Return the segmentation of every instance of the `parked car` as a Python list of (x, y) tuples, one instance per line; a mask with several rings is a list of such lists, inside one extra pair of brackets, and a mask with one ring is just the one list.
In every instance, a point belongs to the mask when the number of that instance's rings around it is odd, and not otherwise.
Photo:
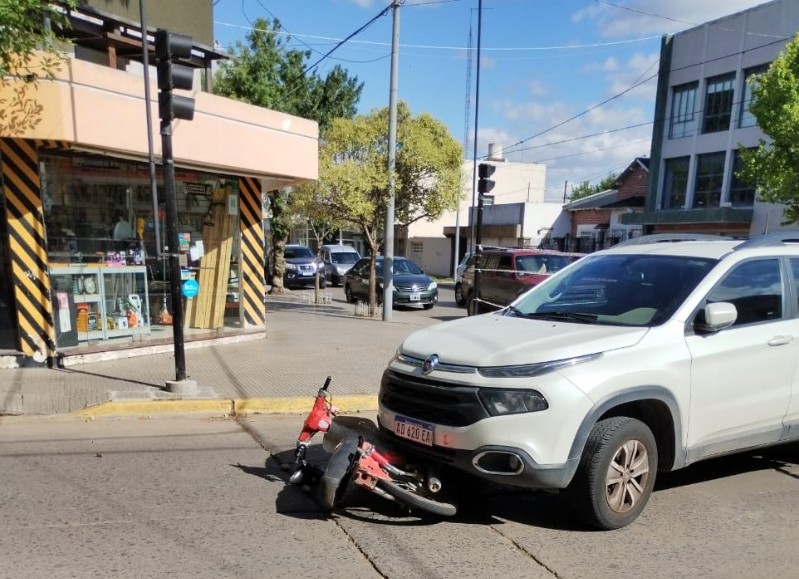
[[(509, 249), (495, 248), (484, 250), (468, 262), (460, 283), (461, 305), (467, 305), (470, 315), (504, 307), (508, 305), (520, 295), (584, 255), (577, 253), (566, 253), (553, 250), (525, 249)], [(477, 268), (480, 272), (479, 287), (475, 289), (475, 274)], [(456, 283), (456, 302), (458, 297), (458, 288)]]
[(285, 246), (284, 254), (286, 265), (283, 279), (285, 287), (289, 288), (302, 286), (315, 285), (316, 275), (317, 271), (320, 271), (320, 279), (319, 283), (321, 288), (326, 287), (326, 282), (324, 274), (323, 265), (318, 259), (312, 250), (305, 246), (293, 244), (289, 244)]
[(462, 279), (465, 271), (471, 262), (472, 264), (474, 254), (468, 251), (461, 260), (456, 268), (454, 276), (455, 288), (455, 300), (458, 305), (462, 306), (466, 305), (466, 297), (462, 290)]
[(343, 284), (344, 276), (355, 263), (360, 259), (360, 255), (354, 247), (346, 245), (324, 245), (322, 248), (322, 258), (324, 265), (325, 277), (334, 287)]
[(658, 471), (673, 471), (707, 458), (799, 440), (799, 338), (799, 231), (766, 235), (746, 241), (707, 236), (643, 236), (590, 255), (551, 276), (499, 312), (463, 318), (416, 331), (405, 340), (383, 374), (379, 395), (378, 422), (389, 440), (410, 453), (503, 485), (534, 489), (562, 489), (579, 517), (590, 525), (609, 530), (628, 525), (640, 515), (650, 497)]
[[(403, 257), (393, 257), (393, 305), (421, 305), (426, 309), (432, 309), (438, 300), (438, 292), (437, 283), (412, 261)], [(348, 302), (353, 303), (359, 300), (368, 301), (369, 297), (369, 274), (370, 258), (364, 256), (345, 274), (344, 287), (345, 295)], [(383, 294), (383, 266), (384, 258), (380, 256), (376, 259), (377, 292), (378, 303), (382, 302)]]

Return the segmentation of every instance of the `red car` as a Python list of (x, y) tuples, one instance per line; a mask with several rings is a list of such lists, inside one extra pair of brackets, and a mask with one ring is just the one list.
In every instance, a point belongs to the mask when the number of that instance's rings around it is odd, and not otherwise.
[[(487, 249), (469, 262), (461, 281), (461, 291), (470, 315), (504, 307), (513, 302), (516, 298), (548, 277), (584, 255), (577, 253), (566, 253), (553, 250), (525, 249)], [(475, 268), (479, 268), (480, 274), (478, 289), (475, 293)]]

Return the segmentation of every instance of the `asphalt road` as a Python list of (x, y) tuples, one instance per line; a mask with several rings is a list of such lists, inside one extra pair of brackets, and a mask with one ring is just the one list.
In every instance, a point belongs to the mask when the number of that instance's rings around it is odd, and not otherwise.
[[(472, 494), (469, 508), (446, 520), (408, 514), (389, 502), (355, 489), (346, 495), (342, 511), (324, 518), (310, 493), (284, 483), (303, 416), (256, 416), (237, 419), (170, 418), (80, 421), (66, 418), (0, 417), (0, 577), (12, 579), (78, 577), (181, 577), (202, 578), (327, 577), (412, 579), (482, 577), (571, 579), (617, 577), (794, 578), (799, 564), (799, 527), (794, 520), (799, 508), (799, 445), (707, 462), (661, 478), (646, 511), (632, 526), (613, 532), (593, 532), (577, 526), (558, 495), (485, 489)], [(312, 456), (322, 462), (326, 456), (317, 445)]]

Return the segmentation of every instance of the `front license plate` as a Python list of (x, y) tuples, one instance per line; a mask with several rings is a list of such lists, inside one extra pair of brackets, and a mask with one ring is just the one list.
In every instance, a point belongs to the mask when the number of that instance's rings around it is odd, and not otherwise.
[(397, 436), (428, 446), (433, 446), (433, 425), (402, 416), (396, 416), (394, 431)]
[(418, 293), (411, 293), (410, 296), (410, 301), (420, 301), (420, 294)]

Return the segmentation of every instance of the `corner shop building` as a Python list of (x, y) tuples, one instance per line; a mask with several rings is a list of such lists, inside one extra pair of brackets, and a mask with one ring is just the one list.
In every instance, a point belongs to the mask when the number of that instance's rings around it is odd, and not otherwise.
[[(163, 245), (165, 237), (160, 165), (157, 172), (159, 210), (152, 203), (143, 76), (70, 57), (53, 80), (41, 80), (29, 89), (29, 121), (21, 129), (0, 134), (0, 250), (5, 264), (0, 268), (0, 355), (14, 353), (18, 360), (42, 363), (55, 361), (65, 353), (137, 347), (150, 341), (171, 341), (169, 282), (154, 241), (157, 228)], [(260, 331), (265, 327), (263, 210), (262, 193), (318, 178), (318, 130), (317, 123), (196, 90), (194, 120), (173, 122), (173, 148), (176, 170), (178, 218), (184, 276), (197, 278), (201, 292), (186, 303), (187, 338), (194, 331), (216, 336)], [(155, 157), (161, 159), (154, 69), (151, 65), (151, 108)], [(9, 98), (18, 85), (6, 83), (0, 90), (0, 98)], [(120, 220), (127, 234), (114, 235)]]

